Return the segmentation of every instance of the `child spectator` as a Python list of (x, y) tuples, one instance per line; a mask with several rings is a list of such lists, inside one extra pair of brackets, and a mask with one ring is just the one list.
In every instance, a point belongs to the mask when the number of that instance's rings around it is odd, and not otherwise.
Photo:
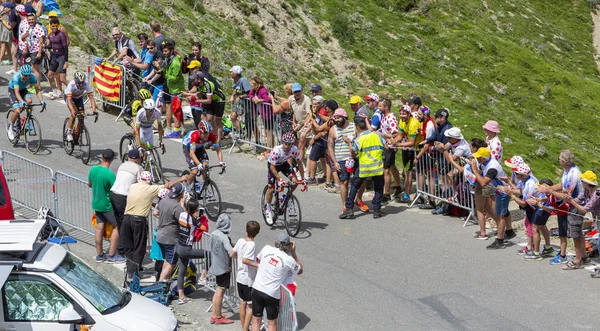
[(260, 231), (260, 226), (258, 222), (254, 221), (249, 221), (246, 226), (247, 236), (238, 240), (234, 247), (230, 257), (237, 257), (237, 283), (238, 293), (241, 300), (239, 313), (243, 331), (249, 329), (252, 315), (251, 305), (252, 297), (251, 293), (254, 280), (256, 276), (258, 265), (256, 261), (256, 251), (254, 239)]
[(232, 224), (230, 216), (226, 214), (221, 214), (217, 220), (217, 229), (211, 233), (212, 237), (211, 251), (212, 257), (212, 264), (211, 268), (212, 272), (216, 277), (216, 290), (212, 300), (213, 308), (213, 312), (209, 322), (212, 324), (230, 324), (234, 322), (221, 314), (223, 300), (225, 292), (229, 287), (231, 274), (230, 255), (233, 250), (230, 239), (228, 235), (231, 229)]

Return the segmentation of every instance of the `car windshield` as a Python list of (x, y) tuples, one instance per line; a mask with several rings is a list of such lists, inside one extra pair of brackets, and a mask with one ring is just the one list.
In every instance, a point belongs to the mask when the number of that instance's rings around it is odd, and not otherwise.
[(68, 253), (62, 262), (57, 268), (55, 273), (69, 284), (81, 294), (86, 299), (101, 313), (108, 308), (117, 305), (120, 301), (122, 295), (122, 291), (103, 276), (93, 270), (82, 261), (70, 253)]

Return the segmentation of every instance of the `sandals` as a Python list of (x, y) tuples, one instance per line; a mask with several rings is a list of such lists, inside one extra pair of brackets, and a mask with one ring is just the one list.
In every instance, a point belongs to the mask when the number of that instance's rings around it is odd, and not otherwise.
[(582, 262), (576, 263), (572, 260), (571, 260), (561, 269), (566, 270), (570, 270), (581, 269), (583, 268), (583, 264)]
[(185, 297), (183, 297), (178, 299), (178, 304), (181, 305), (188, 303), (192, 301), (191, 298)]

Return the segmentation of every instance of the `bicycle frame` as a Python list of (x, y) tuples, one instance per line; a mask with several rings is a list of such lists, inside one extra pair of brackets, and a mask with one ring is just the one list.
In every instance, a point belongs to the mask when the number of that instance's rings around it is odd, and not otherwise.
[(276, 187), (276, 194), (274, 194), (275, 199), (279, 199), (279, 195), (283, 190), (285, 186), (286, 190), (286, 196), (283, 202), (278, 204), (278, 209), (277, 211), (279, 215), (282, 215), (285, 211), (287, 207), (288, 201), (292, 198), (293, 194), (293, 189), (299, 185), (304, 185), (300, 192), (305, 192), (307, 189), (307, 183), (303, 181), (298, 181), (294, 182), (289, 180), (283, 188), (277, 182)]
[(82, 112), (77, 114), (76, 115), (77, 124), (75, 125), (75, 129), (73, 133), (73, 139), (74, 141), (78, 141), (79, 135), (85, 125), (84, 121), (85, 117), (94, 116), (95, 116), (94, 123), (96, 123), (98, 119), (98, 113), (92, 114), (86, 114)]

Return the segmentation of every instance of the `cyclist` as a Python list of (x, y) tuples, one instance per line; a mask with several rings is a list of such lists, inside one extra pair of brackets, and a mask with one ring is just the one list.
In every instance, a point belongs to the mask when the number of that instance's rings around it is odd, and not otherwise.
[(223, 134), (222, 119), (224, 113), (225, 103), (225, 96), (220, 89), (213, 81), (209, 80), (203, 72), (199, 71), (190, 76), (190, 80), (194, 85), (188, 93), (193, 92), (198, 92), (198, 98), (195, 102), (202, 104), (206, 112), (206, 119), (215, 126), (215, 132), (217, 139), (217, 143), (220, 143)]
[(202, 120), (198, 125), (198, 130), (193, 130), (186, 134), (182, 141), (183, 145), (183, 150), (190, 172), (188, 176), (188, 184), (192, 185), (199, 170), (202, 171), (203, 177), (206, 177), (206, 172), (203, 168), (208, 166), (209, 157), (205, 149), (205, 147), (213, 146), (211, 148), (216, 151), (221, 167), (225, 169), (226, 165), (223, 161), (223, 157), (220, 145), (216, 143), (216, 136), (212, 131), (212, 126), (208, 121)]
[(73, 133), (74, 119), (76, 115), (76, 108), (78, 113), (84, 113), (84, 105), (83, 94), (86, 93), (90, 102), (93, 114), (98, 115), (95, 99), (92, 97), (93, 91), (90, 85), (86, 81), (86, 76), (83, 72), (77, 71), (74, 75), (74, 79), (70, 81), (64, 93), (64, 98), (69, 110), (71, 114), (68, 122), (67, 139), (69, 142), (73, 140)]
[(135, 130), (136, 142), (139, 149), (143, 151), (144, 148), (153, 148), (153, 125), (155, 121), (157, 122), (159, 141), (162, 147), (163, 133), (163, 129), (161, 121), (161, 112), (157, 109), (156, 109), (154, 101), (150, 98), (143, 100), (143, 109), (137, 112), (135, 119)]
[[(271, 224), (273, 217), (273, 212), (271, 202), (273, 196), (275, 181), (278, 181), (280, 187), (286, 185), (283, 179), (279, 174), (280, 172), (290, 179), (292, 182), (296, 182), (298, 178), (292, 167), (293, 162), (296, 161), (300, 174), (304, 174), (303, 164), (302, 164), (298, 147), (294, 145), (296, 138), (294, 132), (288, 132), (282, 135), (283, 144), (274, 147), (267, 157), (268, 173), (267, 177), (268, 183), (268, 188), (265, 195), (266, 205), (265, 207), (267, 220)], [(297, 185), (294, 185), (293, 189), (294, 191)]]
[(131, 133), (135, 136), (135, 129), (134, 120), (136, 117), (139, 110), (142, 106), (143, 99), (144, 100), (153, 98), (149, 90), (145, 89), (140, 89), (138, 93), (140, 98), (135, 100), (123, 111), (123, 119), (125, 123), (131, 128)]
[(38, 83), (37, 77), (32, 74), (32, 67), (28, 63), (20, 67), (19, 72), (15, 72), (8, 86), (8, 92), (14, 111), (9, 120), (8, 136), (10, 140), (14, 140), (18, 132), (14, 132), (20, 128), (14, 124), (20, 114), (21, 108), (28, 104), (32, 104), (32, 97), (27, 89), (31, 87), (35, 88), (36, 96), (41, 104), (45, 105)]

